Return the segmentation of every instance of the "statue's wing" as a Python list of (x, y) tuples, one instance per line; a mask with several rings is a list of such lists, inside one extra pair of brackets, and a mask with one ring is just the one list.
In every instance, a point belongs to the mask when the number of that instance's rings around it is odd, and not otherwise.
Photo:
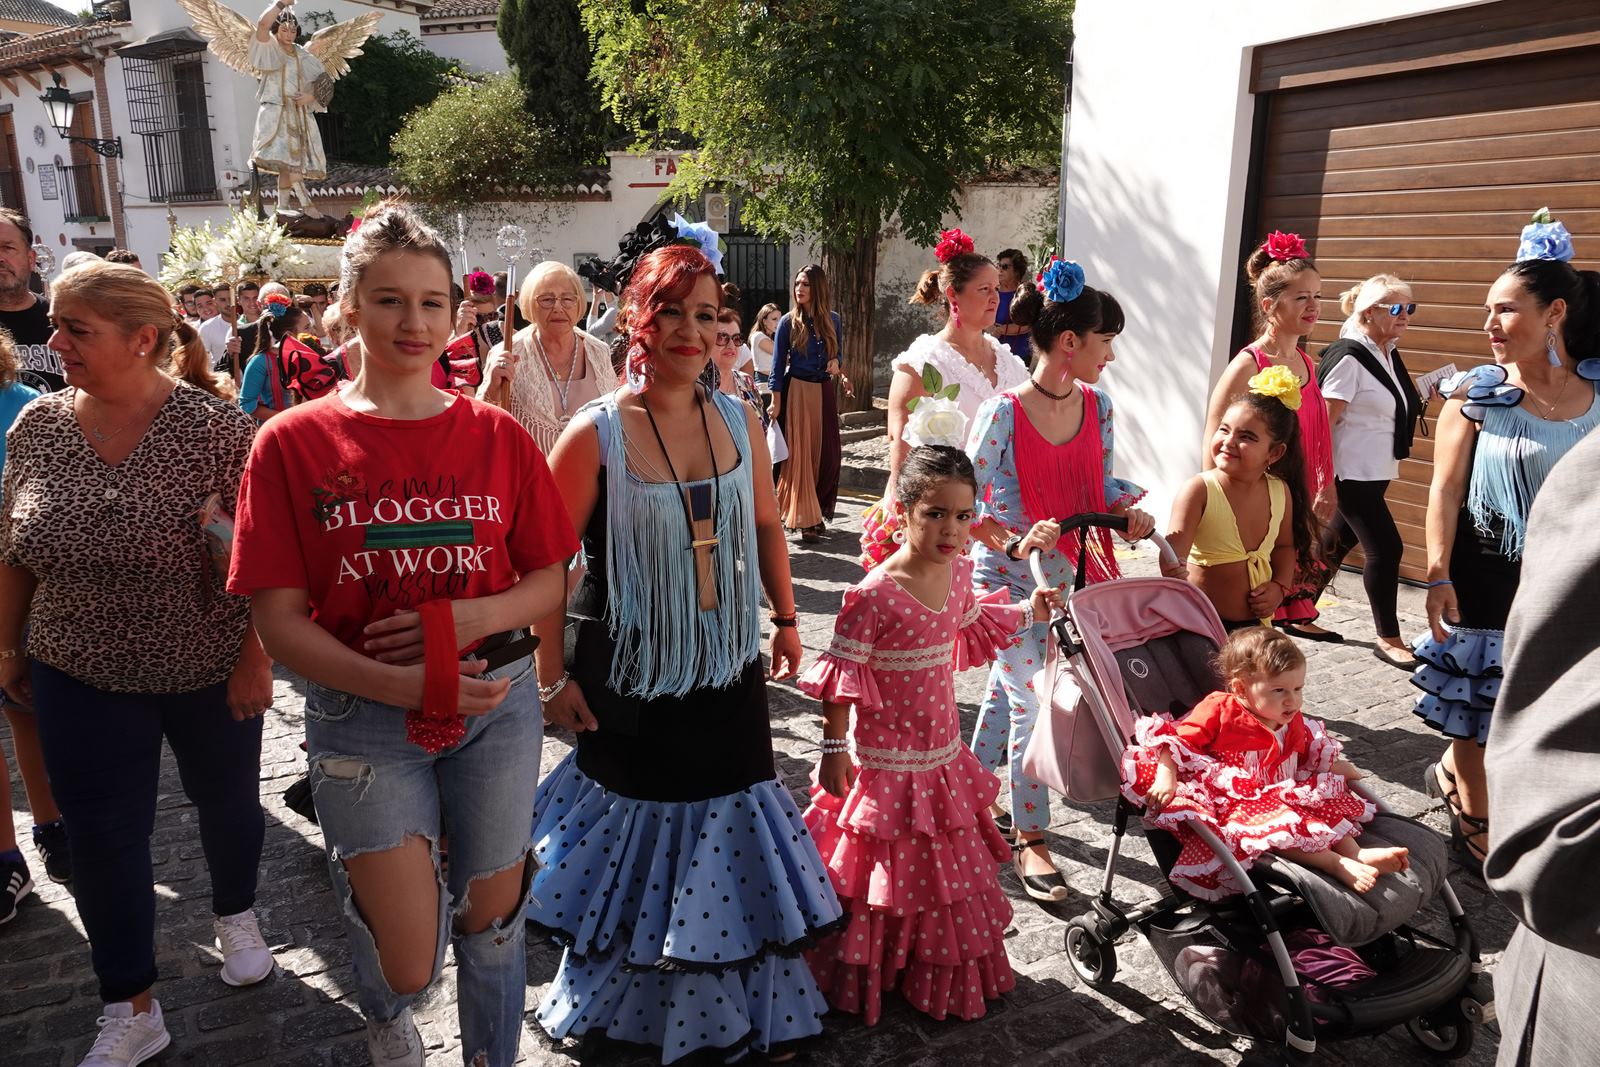
[(197, 31), (208, 40), (210, 49), (223, 63), (241, 73), (254, 77), (260, 74), (249, 62), (250, 45), (255, 32), (255, 26), (244, 16), (214, 0), (178, 0), (179, 4), (190, 15)]
[(350, 68), (348, 60), (362, 54), (362, 46), (375, 30), (382, 16), (382, 12), (371, 12), (327, 27), (317, 32), (304, 47), (324, 66), (330, 78), (337, 80), (349, 72)]

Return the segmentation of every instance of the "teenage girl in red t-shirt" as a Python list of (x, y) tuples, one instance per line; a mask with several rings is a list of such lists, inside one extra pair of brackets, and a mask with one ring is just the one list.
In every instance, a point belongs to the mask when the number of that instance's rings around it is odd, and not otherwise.
[[(542, 456), (524, 429), (503, 410), (430, 385), (430, 372), (450, 333), (451, 265), (442, 239), (401, 206), (371, 212), (346, 246), (341, 289), (344, 315), (358, 330), (364, 355), (360, 372), (344, 391), (293, 407), (263, 427), (245, 471), (229, 589), (250, 595), (263, 644), (274, 657), (307, 679), (306, 726), (312, 789), (351, 948), (373, 1064), (421, 1064), (423, 1053), (409, 1004), (439, 973), (447, 933), (459, 965), (458, 1008), (465, 1058), (508, 1067), (516, 1060), (526, 980), (521, 906), (530, 874), (528, 821), (508, 816), (531, 808), (538, 773), (543, 724), (527, 628), (565, 600), (564, 564), (578, 546)], [(440, 890), (437, 844), (449, 832), (448, 893)]]

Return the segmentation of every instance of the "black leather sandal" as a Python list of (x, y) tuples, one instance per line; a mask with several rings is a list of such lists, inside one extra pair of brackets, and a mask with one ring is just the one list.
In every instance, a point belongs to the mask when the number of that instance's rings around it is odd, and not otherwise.
[[(1483, 875), (1483, 864), (1487, 851), (1488, 819), (1466, 814), (1461, 806), (1456, 779), (1441, 762), (1428, 765), (1425, 771), (1425, 792), (1432, 798), (1442, 800), (1450, 814), (1451, 848), (1461, 866), (1481, 879)], [(1441, 775), (1448, 783), (1448, 787), (1440, 785)], [(1477, 839), (1483, 839), (1483, 845), (1475, 843)]]
[(1022, 852), (1026, 849), (1036, 847), (1045, 848), (1045, 855), (1049, 855), (1046, 843), (1042, 838), (1036, 841), (1015, 843), (1011, 846), (1014, 853), (1014, 868), (1027, 895), (1037, 901), (1048, 903), (1057, 903), (1066, 899), (1069, 894), (1068, 884), (1059, 872), (1053, 869), (1049, 875), (1031, 875), (1024, 873), (1022, 862)]

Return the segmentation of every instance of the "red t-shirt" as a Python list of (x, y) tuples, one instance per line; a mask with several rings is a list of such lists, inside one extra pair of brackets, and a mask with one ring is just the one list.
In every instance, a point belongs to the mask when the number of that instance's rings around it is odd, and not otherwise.
[(362, 629), (371, 622), (431, 600), (474, 598), (504, 592), (523, 574), (566, 560), (579, 546), (543, 456), (523, 427), (499, 407), (458, 396), (442, 414), (417, 421), (392, 420), (350, 410), (336, 394), (289, 408), (260, 428), (243, 476), (228, 589), (242, 596), (264, 588), (307, 588), (313, 620), (356, 651), (365, 652)]

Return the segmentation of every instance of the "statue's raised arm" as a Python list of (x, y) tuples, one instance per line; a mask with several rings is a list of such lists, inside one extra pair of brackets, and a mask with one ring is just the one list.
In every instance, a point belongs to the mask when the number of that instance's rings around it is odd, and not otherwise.
[(326, 177), (326, 162), (321, 136), (313, 113), (325, 111), (333, 95), (333, 83), (349, 71), (349, 60), (361, 54), (361, 47), (376, 29), (382, 13), (372, 12), (327, 27), (316, 33), (304, 47), (297, 43), (301, 25), (291, 10), (296, 0), (277, 0), (263, 11), (253, 26), (247, 18), (214, 0), (178, 0), (215, 55), (227, 66), (258, 79), (258, 111), (252, 145), (251, 163), (260, 170), (277, 174), (280, 211), (289, 195), (298, 199), (306, 215), (319, 218), (303, 179)]

